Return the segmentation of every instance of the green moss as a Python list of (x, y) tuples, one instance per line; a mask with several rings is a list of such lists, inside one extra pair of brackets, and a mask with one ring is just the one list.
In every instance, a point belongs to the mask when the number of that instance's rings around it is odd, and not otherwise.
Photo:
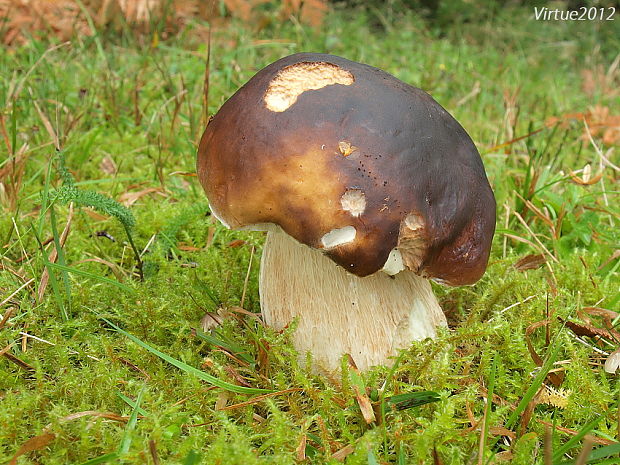
[[(8, 352), (33, 368), (23, 368), (0, 357), (0, 462), (7, 462), (24, 442), (47, 430), (56, 436), (47, 446), (20, 458), (17, 463), (76, 464), (117, 450), (126, 433), (132, 442), (121, 463), (151, 463), (151, 440), (162, 463), (243, 464), (293, 464), (305, 434), (307, 463), (338, 463), (331, 455), (349, 446), (346, 464), (397, 463), (433, 463), (433, 448), (446, 465), (476, 462), (481, 431), (471, 427), (470, 412), (478, 422), (484, 413), (491, 362), (499, 354), (494, 391), (503, 401), (491, 409), (490, 426), (502, 426), (533, 381), (537, 367), (527, 347), (528, 339), (542, 358), (548, 353), (544, 326), (526, 335), (527, 328), (551, 314), (550, 334), (559, 340), (569, 404), (563, 409), (538, 404), (523, 436), (512, 443), (513, 464), (542, 463), (543, 420), (577, 431), (599, 414), (595, 435), (617, 438), (618, 382), (603, 371), (593, 349), (574, 339), (558, 318), (573, 320), (584, 307), (618, 307), (618, 201), (612, 169), (605, 169), (602, 183), (584, 187), (572, 183), (566, 174), (590, 163), (596, 173), (600, 157), (583, 136), (583, 125), (575, 120), (498, 149), (496, 145), (544, 126), (549, 117), (585, 111), (595, 105), (617, 108), (616, 96), (597, 88), (592, 95), (582, 91), (583, 71), (609, 70), (618, 48), (617, 23), (542, 23), (531, 20), (529, 10), (507, 9), (492, 20), (466, 24), (442, 34), (419, 18), (405, 14), (376, 31), (368, 15), (339, 10), (329, 16), (321, 30), (314, 31), (274, 21), (259, 32), (234, 22), (213, 32), (209, 110), (211, 114), (256, 71), (283, 55), (304, 50), (333, 53), (376, 66), (428, 91), (461, 122), (478, 144), (498, 201), (498, 226), (488, 270), (479, 284), (463, 288), (434, 287), (452, 326), (435, 340), (413, 343), (388, 381), (387, 395), (426, 390), (437, 391), (442, 400), (413, 409), (387, 412), (384, 424), (366, 425), (347, 378), (338, 387), (304, 369), (289, 341), (295, 324), (280, 334), (245, 317), (227, 319), (214, 335), (242, 347), (255, 363), (245, 365), (191, 333), (206, 312), (240, 304), (251, 259), (244, 308), (259, 312), (258, 273), (263, 234), (226, 230), (208, 215), (207, 201), (196, 179), (178, 174), (194, 171), (196, 144), (200, 137), (205, 46), (188, 32), (150, 49), (104, 41), (105, 62), (92, 43), (77, 40), (40, 58), (50, 43), (35, 42), (0, 53), (0, 68), (15, 71), (0, 83), (0, 97), (9, 140), (28, 147), (23, 178), (1, 178), (0, 255), (0, 294), (3, 299), (33, 279), (0, 309), (13, 314), (0, 333), (0, 349), (13, 343)], [(145, 263), (145, 281), (138, 280), (136, 263), (122, 225), (112, 217), (99, 217), (77, 204), (64, 250), (66, 263), (91, 275), (56, 274), (59, 286), (48, 285), (42, 300), (37, 297), (45, 262), (34, 233), (44, 242), (53, 237), (50, 215), (39, 208), (62, 184), (61, 176), (48, 168), (54, 159), (50, 139), (33, 99), (57, 131), (75, 187), (121, 201), (124, 193), (157, 188), (128, 207), (136, 222), (131, 233)], [(99, 317), (108, 318), (142, 340), (176, 358), (232, 384), (243, 376), (252, 386), (286, 392), (255, 403), (222, 411), (215, 409), (222, 392), (173, 367), (112, 330)], [(124, 422), (90, 413), (76, 419), (69, 415), (91, 411), (128, 417), (133, 409), (120, 395), (133, 399), (145, 388), (140, 407), (147, 413), (130, 432)], [(513, 265), (526, 255), (542, 253), (538, 240), (557, 258), (535, 269), (520, 271)], [(367, 387), (380, 390), (391, 371), (383, 366), (363, 375)], [(550, 216), (556, 231), (525, 208), (519, 195)], [(519, 116), (510, 125), (505, 121), (508, 96), (514, 94)], [(69, 207), (55, 206), (58, 233), (64, 228)], [(248, 396), (228, 393), (227, 406), (248, 401)], [(571, 437), (556, 430), (553, 441), (557, 449)], [(120, 280), (132, 289), (128, 293), (99, 278)], [(23, 78), (25, 88), (11, 101), (9, 93)], [(492, 430), (485, 456), (504, 449), (491, 449), (497, 437)], [(101, 169), (103, 159), (113, 159), (117, 170)], [(175, 98), (185, 91), (173, 125)], [(22, 352), (23, 332), (48, 342), (30, 339)], [(519, 211), (531, 230), (526, 230), (513, 212)], [(0, 170), (13, 162), (1, 160)], [(69, 313), (63, 321), (60, 305)]]

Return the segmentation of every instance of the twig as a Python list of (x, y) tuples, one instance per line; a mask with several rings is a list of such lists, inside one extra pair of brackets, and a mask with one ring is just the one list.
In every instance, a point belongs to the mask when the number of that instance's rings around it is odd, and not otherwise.
[(252, 264), (255, 251), (255, 247), (253, 246), (252, 245), (251, 252), (251, 253), (248, 266), (247, 271), (245, 278), (243, 290), (241, 299), (240, 303), (240, 307), (243, 308), (247, 290)]
[(19, 288), (6, 298), (0, 303), (0, 307), (4, 305), (8, 302), (24, 288), (31, 284), (33, 281), (34, 283), (34, 278), (33, 278), (28, 281), (19, 287)]
[[(19, 332), (19, 334), (26, 338), (26, 337), (52, 346), (56, 346), (57, 344), (51, 342), (33, 335), (25, 332)], [(96, 358), (96, 357), (85, 354), (85, 356), (93, 360), (97, 361), (101, 361), (101, 359)], [(80, 355), (80, 353), (74, 350), (70, 349), (68, 349), (69, 353), (72, 354), (76, 355)]]
[(533, 238), (544, 251), (548, 254), (551, 259), (557, 263), (559, 263), (559, 261), (544, 245), (538, 238), (534, 232), (531, 229), (527, 223), (519, 213), (515, 211), (514, 214)]

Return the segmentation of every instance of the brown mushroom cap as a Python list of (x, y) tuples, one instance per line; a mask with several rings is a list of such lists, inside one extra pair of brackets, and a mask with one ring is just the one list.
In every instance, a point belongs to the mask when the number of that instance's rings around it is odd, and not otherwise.
[[(208, 125), (200, 143), (197, 162), (198, 176), (206, 192), (214, 214), (233, 228), (263, 223), (274, 223), (300, 242), (324, 251), (335, 262), (357, 276), (365, 276), (381, 270), (392, 250), (397, 246), (406, 266), (421, 275), (455, 285), (474, 283), (481, 277), (486, 267), (495, 226), (495, 201), (479, 154), (470, 137), (456, 120), (427, 94), (376, 68), (331, 55), (302, 53), (283, 58), (261, 70), (226, 102)], [(328, 232), (347, 227), (355, 227), (355, 238), (349, 242), (325, 249), (322, 239)]]

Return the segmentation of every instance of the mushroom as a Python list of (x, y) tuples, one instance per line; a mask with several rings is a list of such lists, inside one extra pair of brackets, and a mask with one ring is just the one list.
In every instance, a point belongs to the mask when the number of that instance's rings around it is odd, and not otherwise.
[(282, 58), (258, 72), (222, 106), (205, 129), (198, 151), (197, 172), (209, 200), (211, 211), (227, 228), (268, 230), (262, 256), (259, 284), (261, 310), (266, 323), (278, 330), (298, 320), (292, 341), (301, 355), (310, 350), (317, 371), (333, 372), (339, 368), (342, 354), (349, 354), (361, 371), (378, 364), (389, 364), (389, 358), (412, 341), (436, 337), (437, 327), (446, 327), (446, 320), (428, 279), (449, 285), (474, 284), (485, 271), (495, 226), (495, 200), (476, 147), (461, 125), (429, 95), (374, 67), (326, 54), (302, 53)]

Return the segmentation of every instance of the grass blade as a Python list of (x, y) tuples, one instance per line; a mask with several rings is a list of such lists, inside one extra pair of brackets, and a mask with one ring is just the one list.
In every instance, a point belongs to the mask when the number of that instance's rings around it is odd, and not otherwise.
[[(66, 266), (65, 256), (58, 231), (54, 205), (52, 205), (50, 209), (50, 219), (53, 237), (54, 244), (59, 265)], [(71, 286), (68, 274), (68, 272), (64, 271), (62, 273), (63, 282), (65, 289), (67, 308), (67, 312), (70, 313), (72, 304), (71, 299)]]
[(588, 433), (596, 427), (603, 417), (598, 415), (596, 418), (583, 426), (575, 436), (574, 436), (561, 447), (554, 451), (553, 458), (554, 463), (562, 458), (565, 453), (578, 444), (580, 440), (584, 438)]
[(144, 385), (140, 391), (134, 404), (133, 409), (128, 421), (123, 437), (119, 446), (118, 453), (121, 456), (126, 454), (129, 450), (132, 441), (131, 434), (135, 428), (137, 423), (138, 415), (140, 408), (139, 406), (142, 400), (145, 389)]
[[(533, 380), (530, 386), (517, 406), (505, 423), (505, 426), (508, 430), (512, 429), (530, 402), (534, 398), (552, 367), (560, 350), (559, 335), (555, 340), (546, 359), (540, 369), (538, 373)], [(497, 453), (493, 453), (485, 463), (489, 465)], [(490, 449), (494, 450), (499, 440), (497, 437)]]
[(229, 391), (241, 394), (264, 394), (274, 392), (273, 390), (255, 388), (251, 388), (235, 385), (222, 381), (217, 378), (194, 367), (178, 360), (150, 346), (131, 334), (125, 331), (108, 320), (104, 318), (101, 319), (106, 323), (120, 333), (124, 335), (134, 342), (155, 355), (174, 366), (207, 382), (213, 385)]
[(620, 454), (620, 443), (618, 443), (594, 449), (590, 454), (588, 462), (593, 462), (596, 460), (610, 457), (611, 455), (615, 455)]
[(60, 271), (64, 271), (81, 276), (97, 280), (101, 282), (113, 285), (121, 289), (126, 292), (131, 293), (135, 292), (132, 288), (126, 285), (115, 280), (111, 279), (92, 273), (72, 267), (50, 262), (49, 261), (45, 264), (47, 266)]
[(110, 453), (91, 459), (86, 461), (79, 465), (94, 465), (109, 462), (113, 460), (118, 460), (119, 456), (115, 451), (114, 453)]
[(256, 365), (256, 361), (251, 355), (248, 350), (228, 339), (225, 340), (219, 339), (196, 328), (195, 331), (197, 337), (217, 347), (220, 347), (228, 351), (232, 354), (241, 359), (252, 366)]
[(440, 396), (437, 392), (431, 391), (419, 391), (421, 392), (406, 393), (393, 396), (386, 399), (386, 402), (390, 403), (397, 410), (403, 410), (418, 407), (430, 403), (440, 401)]
[(537, 393), (554, 363), (560, 348), (560, 345), (557, 340), (548, 356), (523, 397), (515, 409), (506, 422), (505, 427), (510, 430), (515, 424), (529, 403)]
[(37, 242), (42, 255), (44, 265), (48, 271), (49, 281), (51, 285), (53, 294), (60, 311), (63, 321), (68, 321), (69, 317), (65, 303), (55, 274), (52, 268), (52, 263), (49, 259), (49, 256), (43, 245), (37, 232), (33, 228), (34, 237)]
[[(117, 396), (131, 407), (132, 407), (132, 409), (136, 407), (137, 403), (133, 400), (121, 393), (122, 392), (117, 392)], [(147, 416), (150, 414), (143, 409), (139, 407), (138, 408), (138, 413), (143, 416)]]

